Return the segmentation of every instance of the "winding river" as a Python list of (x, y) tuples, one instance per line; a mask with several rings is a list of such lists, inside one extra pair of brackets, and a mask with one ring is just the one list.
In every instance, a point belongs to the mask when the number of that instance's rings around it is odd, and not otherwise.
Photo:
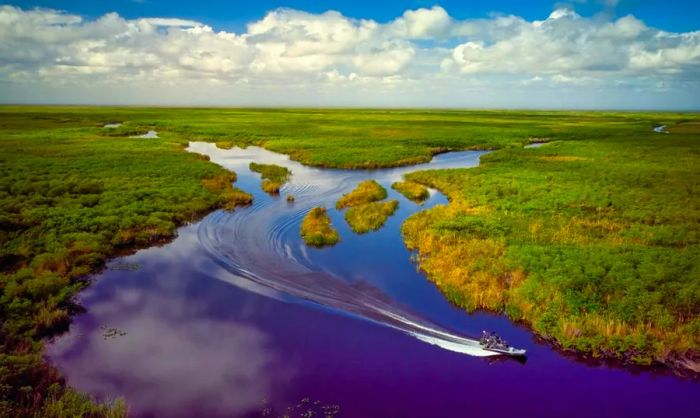
[[(87, 313), (77, 316), (69, 332), (49, 345), (46, 355), (63, 371), (71, 385), (102, 399), (124, 396), (133, 416), (276, 416), (316, 408), (317, 413), (348, 417), (437, 417), (477, 415), (559, 417), (694, 416), (700, 384), (671, 376), (591, 364), (566, 357), (499, 315), (469, 314), (452, 306), (413, 264), (400, 236), (400, 224), (414, 212), (447, 202), (436, 190), (422, 206), (409, 201), (388, 186), (414, 170), (477, 166), (482, 152), (473, 151), (439, 154), (429, 163), (417, 166), (375, 170), (335, 170), (306, 167), (284, 156), (256, 147), (222, 150), (209, 143), (190, 143), (189, 151), (209, 156), (211, 161), (238, 173), (237, 186), (254, 194), (254, 204), (233, 212), (215, 211), (199, 222), (180, 228), (175, 241), (114, 260), (80, 296)], [(399, 203), (399, 208), (380, 231), (354, 235), (333, 203), (362, 180), (375, 178)], [(320, 249), (306, 247), (299, 236), (299, 223), (309, 208), (325, 205), (342, 239), (335, 247)], [(528, 349), (527, 363), (492, 356), (472, 339), (483, 329), (495, 330), (515, 346)], [(292, 172), (291, 181), (284, 186), (279, 197), (270, 197), (260, 189), (260, 176), (247, 170), (251, 161), (287, 166)], [(290, 204), (283, 197), (290, 192), (296, 200)]]

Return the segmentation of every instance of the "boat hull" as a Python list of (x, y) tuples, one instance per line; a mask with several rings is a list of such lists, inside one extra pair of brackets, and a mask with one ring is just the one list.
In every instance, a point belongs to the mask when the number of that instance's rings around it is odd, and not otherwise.
[(526, 354), (526, 350), (522, 349), (517, 349), (511, 347), (511, 348), (507, 349), (493, 348), (483, 348), (486, 350), (506, 355), (513, 356), (525, 356)]

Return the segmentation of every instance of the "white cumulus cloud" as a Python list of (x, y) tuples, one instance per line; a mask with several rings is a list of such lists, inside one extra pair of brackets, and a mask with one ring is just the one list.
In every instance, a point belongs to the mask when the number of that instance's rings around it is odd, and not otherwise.
[[(563, 88), (594, 87), (599, 94), (590, 100), (619, 99), (616, 106), (624, 106), (631, 100), (648, 100), (647, 107), (670, 106), (675, 101), (686, 107), (697, 107), (700, 81), (700, 31), (677, 33), (652, 28), (632, 15), (614, 19), (581, 17), (571, 8), (558, 8), (542, 20), (529, 21), (517, 16), (496, 16), (486, 19), (454, 20), (442, 6), (409, 10), (389, 22), (350, 18), (334, 11), (317, 14), (284, 8), (273, 10), (238, 33), (221, 31), (201, 22), (185, 19), (150, 17), (127, 19), (113, 12), (92, 20), (58, 10), (0, 6), (0, 93), (6, 102), (82, 102), (149, 103), (188, 103), (203, 93), (214, 104), (394, 105), (441, 105), (445, 106), (518, 105), (518, 94), (525, 100), (536, 89), (550, 89), (541, 96), (550, 98)], [(625, 99), (625, 89), (636, 93), (635, 99)], [(490, 94), (494, 102), (486, 101), (484, 93)]]

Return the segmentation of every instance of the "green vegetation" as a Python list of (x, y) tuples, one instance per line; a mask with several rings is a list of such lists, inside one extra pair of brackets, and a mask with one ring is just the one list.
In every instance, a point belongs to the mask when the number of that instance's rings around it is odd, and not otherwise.
[(288, 180), (291, 173), (288, 168), (272, 164), (259, 164), (252, 161), (249, 166), (250, 170), (254, 172), (260, 173), (263, 180), (262, 183), (262, 190), (270, 194), (278, 194), (280, 189)]
[(421, 203), (425, 201), (430, 195), (428, 190), (425, 186), (418, 183), (413, 182), (409, 181), (403, 181), (401, 182), (396, 182), (392, 184), (392, 188), (396, 190), (407, 198), (417, 203)]
[(381, 228), (389, 217), (395, 212), (398, 207), (398, 200), (392, 200), (384, 202), (374, 202), (353, 206), (347, 210), (344, 217), (354, 232), (361, 234), (368, 232), (371, 230), (377, 230)]
[(355, 189), (341, 197), (336, 204), (337, 209), (349, 208), (344, 217), (354, 232), (361, 234), (374, 230), (380, 229), (389, 217), (394, 213), (398, 206), (398, 201), (394, 200), (386, 202), (379, 202), (387, 197), (387, 190), (374, 180), (365, 180), (357, 185)]
[(231, 187), (235, 175), (196, 155), (182, 151), (185, 142), (167, 138), (144, 140), (127, 136), (142, 129), (127, 128), (101, 129), (104, 120), (120, 120), (77, 110), (64, 109), (57, 115), (52, 107), (36, 112), (30, 108), (0, 108), (0, 309), (0, 416), (124, 416), (123, 404), (117, 403), (111, 407), (94, 405), (86, 398), (66, 388), (60, 375), (42, 359), (43, 338), (65, 329), (76, 306), (70, 298), (86, 284), (84, 276), (101, 268), (107, 258), (119, 250), (134, 249), (173, 238), (176, 226), (189, 222), (217, 207), (231, 207), (250, 200), (250, 196)]
[(339, 236), (336, 230), (332, 227), (330, 219), (325, 208), (321, 207), (315, 207), (306, 215), (301, 225), (301, 235), (307, 245), (319, 247), (336, 244), (339, 240)]
[(374, 180), (366, 180), (358, 184), (355, 189), (341, 197), (336, 204), (336, 209), (341, 209), (378, 201), (385, 199), (387, 195), (386, 189), (380, 185)]
[[(407, 246), (420, 252), (420, 265), (453, 302), (469, 310), (481, 308), (504, 312), (513, 319), (529, 324), (539, 334), (564, 347), (600, 357), (611, 357), (638, 364), (663, 363), (678, 370), (700, 372), (700, 206), (700, 118), (694, 115), (669, 124), (671, 135), (659, 135), (634, 120), (627, 124), (610, 126), (601, 123), (597, 133), (582, 141), (556, 142), (537, 149), (506, 149), (484, 156), (480, 168), (416, 172), (406, 177), (446, 192), (452, 203), (413, 215), (402, 227)], [(662, 117), (648, 114), (647, 119)]]
[[(221, 147), (259, 145), (310, 165), (345, 168), (392, 166), (428, 161), (434, 153), (450, 150), (502, 148), (483, 158), (483, 168), (417, 173), (407, 179), (442, 189), (452, 202), (412, 217), (403, 228), (407, 244), (421, 252), (421, 265), (452, 301), (468, 309), (484, 308), (505, 312), (512, 318), (531, 324), (535, 331), (565, 347), (639, 363), (657, 360), (678, 368), (696, 368), (700, 344), (698, 250), (698, 183), (700, 119), (697, 114), (663, 113), (382, 110), (113, 108), (105, 107), (24, 107), (0, 106), (0, 373), (0, 416), (21, 416), (80, 415), (87, 410), (103, 416), (109, 413), (66, 388), (59, 374), (42, 360), (42, 338), (64, 329), (74, 308), (70, 297), (84, 286), (83, 276), (96, 271), (118, 250), (137, 248), (171, 238), (177, 225), (192, 221), (209, 210), (250, 202), (250, 196), (231, 187), (232, 175), (201, 156), (182, 151), (190, 140), (210, 141)], [(553, 143), (541, 148), (523, 150), (521, 145), (546, 139)], [(152, 130), (158, 131), (159, 139), (128, 138)], [(653, 134), (652, 127), (667, 124), (670, 134)], [(103, 129), (105, 122), (125, 122), (119, 128)], [(385, 200), (385, 192), (371, 201)]]

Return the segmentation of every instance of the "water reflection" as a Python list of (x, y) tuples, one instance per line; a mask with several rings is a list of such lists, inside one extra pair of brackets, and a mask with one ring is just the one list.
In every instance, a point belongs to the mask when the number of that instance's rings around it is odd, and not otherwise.
[[(367, 171), (333, 170), (319, 170), (291, 161), (286, 157), (257, 147), (223, 150), (207, 143), (192, 143), (188, 150), (205, 154), (213, 161), (237, 172), (244, 179), (253, 175), (248, 168), (250, 162), (274, 163), (289, 168), (292, 174), (291, 180), (282, 190), (295, 196), (295, 204), (291, 206), (281, 199), (256, 193), (254, 206), (231, 213), (221, 212), (207, 218), (199, 228), (199, 238), (202, 244), (219, 263), (238, 277), (246, 279), (251, 283), (236, 283), (252, 291), (261, 288), (277, 291), (283, 296), (308, 301), (344, 314), (348, 314), (402, 331), (421, 340), (449, 350), (480, 357), (494, 356), (498, 353), (482, 349), (476, 339), (466, 337), (428, 320), (403, 306), (376, 286), (371, 278), (361, 278), (351, 275), (349, 281), (331, 272), (331, 266), (338, 263), (314, 263), (309, 253), (322, 253), (318, 249), (306, 248), (299, 238), (299, 225), (306, 212), (314, 206), (328, 207), (336, 218), (341, 215), (333, 208), (340, 195), (348, 192), (360, 181), (370, 176), (389, 189), (392, 182), (400, 179), (409, 169), (405, 167)], [(479, 152), (447, 153), (428, 163), (410, 169), (425, 168), (468, 167), (478, 163)], [(341, 244), (322, 252), (341, 254), (355, 264), (365, 264), (370, 255), (361, 247)], [(388, 229), (391, 235), (371, 234), (369, 238), (362, 236), (363, 241), (371, 240), (384, 246), (403, 248), (397, 223)], [(404, 264), (409, 260), (405, 253), (395, 258), (387, 257), (372, 266)], [(403, 217), (422, 208), (402, 198), (405, 207)], [(353, 241), (354, 233), (345, 233), (340, 239)], [(426, 204), (431, 207), (437, 199), (432, 199)]]
[[(71, 380), (79, 387), (88, 387), (97, 396), (108, 397), (118, 393), (131, 400), (135, 414), (146, 412), (137, 410), (140, 405), (148, 405), (148, 410), (163, 416), (177, 416), (184, 405), (208, 405), (213, 413), (239, 414), (257, 409), (260, 401), (270, 396), (270, 380), (273, 374), (268, 372), (270, 365), (278, 360), (278, 355), (268, 347), (266, 336), (254, 327), (229, 321), (215, 321), (210, 318), (184, 314), (183, 306), (164, 297), (125, 290), (119, 290), (114, 299), (90, 307), (96, 315), (111, 318), (120, 317), (118, 326), (127, 333), (114, 339), (105, 339), (98, 333), (85, 329), (76, 331), (85, 335), (72, 364)], [(68, 338), (54, 345), (51, 356), (67, 357), (76, 344)], [(222, 396), (221, 387), (228, 387), (232, 393), (228, 396)], [(217, 344), (209, 344), (214, 335)], [(117, 309), (121, 312), (106, 312)], [(188, 310), (197, 308), (189, 305)]]
[[(472, 415), (495, 417), (531, 416), (544, 417), (696, 416), (697, 384), (672, 378), (578, 363), (534, 339), (532, 333), (499, 316), (480, 313), (469, 315), (448, 303), (440, 292), (413, 265), (400, 237), (400, 224), (420, 207), (389, 189), (389, 198), (400, 199), (400, 208), (381, 230), (360, 236), (352, 233), (339, 211), (329, 211), (344, 240), (336, 247), (320, 250), (305, 247), (298, 236), (298, 216), (317, 202), (316, 194), (323, 194), (329, 207), (337, 195), (364, 178), (377, 178), (385, 187), (413, 168), (353, 172), (304, 168), (275, 153), (263, 162), (277, 162), (292, 168), (293, 178), (277, 199), (260, 191), (260, 178), (247, 170), (248, 163), (264, 151), (249, 149), (239, 154), (214, 150), (212, 160), (236, 169), (239, 175), (238, 186), (255, 194), (255, 205), (231, 214), (221, 211), (210, 214), (200, 223), (182, 228), (174, 242), (115, 260), (80, 297), (88, 313), (77, 316), (69, 334), (55, 340), (46, 353), (63, 372), (72, 386), (101, 398), (124, 397), (135, 417), (172, 416), (232, 417), (261, 415), (266, 410), (282, 412), (306, 398), (341, 407), (339, 416), (384, 417), (389, 416), (442, 417)], [(270, 278), (292, 271), (309, 288), (320, 281), (304, 282), (304, 275), (321, 274), (348, 289), (362, 291), (358, 297), (377, 295), (415, 316), (467, 335), (476, 335), (483, 329), (495, 330), (516, 345), (528, 348), (529, 361), (525, 366), (514, 362), (487, 362), (439, 348), (385, 326), (330, 312), (318, 304), (287, 303), (281, 290), (259, 284), (227, 265), (237, 261), (245, 268), (272, 272)], [(424, 207), (446, 203), (445, 197), (434, 192)], [(448, 154), (435, 159), (446, 167), (457, 164)], [(284, 199), (287, 190), (301, 197), (290, 207)], [(104, 338), (111, 327), (127, 333)], [(472, 165), (478, 164), (478, 152), (470, 156)], [(212, 257), (211, 244), (223, 257)], [(192, 146), (213, 149), (210, 144)]]
[[(193, 410), (212, 416), (236, 416), (260, 410), (261, 401), (271, 396), (275, 381), (285, 381), (294, 375), (293, 368), (271, 344), (269, 336), (245, 318), (253, 307), (245, 298), (236, 300), (240, 305), (233, 315), (221, 315), (217, 310), (217, 290), (206, 286), (206, 278), (197, 274), (197, 270), (217, 271), (216, 266), (207, 266), (207, 257), (198, 256), (193, 247), (197, 242), (195, 230), (191, 227), (181, 233), (178, 244), (144, 251), (132, 257), (131, 263), (143, 268), (105, 272), (104, 280), (82, 293), (82, 302), (89, 307), (89, 315), (80, 316), (73, 325), (70, 334), (58, 339), (46, 353), (60, 364), (71, 364), (64, 372), (75, 387), (86, 390), (101, 399), (109, 399), (118, 394), (129, 400), (131, 412), (138, 416), (191, 416)], [(186, 259), (189, 263), (185, 271), (177, 265)], [(108, 279), (119, 276), (119, 282)]]

